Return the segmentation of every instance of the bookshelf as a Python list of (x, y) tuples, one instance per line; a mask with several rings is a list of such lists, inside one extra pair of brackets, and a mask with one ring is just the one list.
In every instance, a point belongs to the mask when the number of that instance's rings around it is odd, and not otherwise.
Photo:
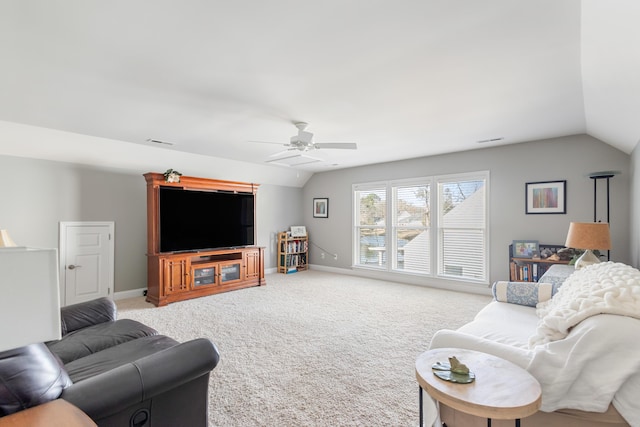
[[(555, 264), (562, 264), (567, 265), (570, 261), (558, 260), (553, 260), (538, 258), (521, 258), (513, 257), (513, 245), (509, 245), (509, 255), (510, 281), (531, 282), (537, 282), (542, 275), (546, 272), (548, 268)], [(555, 254), (560, 249), (565, 247), (561, 245), (556, 245), (540, 244), (539, 246), (540, 250), (549, 249)]]
[(282, 232), (278, 234), (278, 272), (287, 274), (299, 271), (307, 270), (308, 266), (308, 235), (297, 237), (292, 237), (290, 232)]

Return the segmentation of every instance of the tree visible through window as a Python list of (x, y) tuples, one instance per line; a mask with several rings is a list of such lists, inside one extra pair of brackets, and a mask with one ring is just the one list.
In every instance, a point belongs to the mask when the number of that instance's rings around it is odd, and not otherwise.
[(386, 216), (386, 190), (385, 186), (381, 186), (360, 190), (355, 192), (357, 201), (356, 220), (356, 229), (358, 245), (357, 251), (358, 265), (386, 266), (387, 259), (386, 252), (386, 237), (387, 233)]
[(430, 218), (430, 185), (423, 183), (406, 185), (392, 186), (395, 216), (393, 221), (394, 237), (394, 269), (428, 274), (430, 270), (430, 240), (429, 236)]

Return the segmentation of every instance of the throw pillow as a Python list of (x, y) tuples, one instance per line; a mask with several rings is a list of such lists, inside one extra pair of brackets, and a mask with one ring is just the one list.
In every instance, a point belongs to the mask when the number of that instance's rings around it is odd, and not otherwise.
[(534, 307), (540, 302), (549, 301), (552, 297), (554, 292), (553, 285), (548, 283), (528, 282), (518, 282), (498, 281), (493, 284), (492, 291), (493, 296), (496, 301), (504, 302)]

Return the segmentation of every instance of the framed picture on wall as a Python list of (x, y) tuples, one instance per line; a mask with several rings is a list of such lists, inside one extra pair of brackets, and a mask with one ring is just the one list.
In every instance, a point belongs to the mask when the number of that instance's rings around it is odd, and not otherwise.
[(328, 218), (328, 208), (329, 198), (313, 198), (313, 218)]
[(526, 214), (566, 214), (566, 180), (560, 181), (532, 182), (525, 184), (526, 208)]

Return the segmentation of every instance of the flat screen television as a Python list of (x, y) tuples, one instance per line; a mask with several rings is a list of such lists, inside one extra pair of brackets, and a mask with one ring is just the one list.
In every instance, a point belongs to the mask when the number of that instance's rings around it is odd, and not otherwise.
[(254, 245), (255, 233), (254, 220), (254, 193), (239, 193), (219, 191), (208, 191), (188, 190), (172, 187), (159, 187), (159, 228), (160, 252), (174, 252), (249, 246)]

